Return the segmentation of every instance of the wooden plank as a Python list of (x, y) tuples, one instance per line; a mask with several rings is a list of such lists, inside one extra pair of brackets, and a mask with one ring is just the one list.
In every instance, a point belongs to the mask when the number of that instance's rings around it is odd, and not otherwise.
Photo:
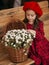
[(10, 59), (5, 59), (1, 61), (0, 60), (0, 65), (27, 65), (34, 64), (36, 62), (34, 60), (30, 59), (27, 60), (21, 63), (14, 63), (9, 60)]
[(43, 21), (45, 21), (49, 20), (49, 12), (46, 12), (46, 13), (42, 15), (39, 19)]
[(47, 9), (48, 5), (48, 1), (42, 1), (37, 3), (39, 4), (41, 8), (45, 8), (46, 7)]
[(34, 60), (30, 59), (26, 60), (25, 62), (17, 64), (18, 65), (27, 65), (34, 64), (36, 62)]
[[(49, 19), (45, 21), (43, 21), (44, 22), (44, 26), (47, 26), (48, 25), (49, 26)], [(49, 28), (49, 27), (48, 27)]]
[(45, 25), (44, 28), (45, 36), (47, 39), (48, 41), (49, 39), (49, 24), (47, 25)]

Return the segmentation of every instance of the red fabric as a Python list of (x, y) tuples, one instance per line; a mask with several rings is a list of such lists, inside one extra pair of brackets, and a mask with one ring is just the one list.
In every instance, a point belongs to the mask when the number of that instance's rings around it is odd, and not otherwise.
[[(44, 65), (49, 65), (49, 42), (44, 36), (43, 23), (44, 22), (40, 22), (39, 25), (39, 29), (34, 30), (36, 31), (36, 37), (32, 43), (32, 45), (29, 50), (29, 57), (35, 60), (35, 65), (40, 65), (42, 63)], [(32, 29), (32, 25), (28, 23), (27, 25), (26, 23), (27, 29)]]
[(23, 10), (26, 11), (27, 9), (31, 9), (31, 10), (35, 11), (35, 12), (38, 16), (39, 18), (43, 13), (38, 3), (36, 2), (25, 2), (24, 5)]

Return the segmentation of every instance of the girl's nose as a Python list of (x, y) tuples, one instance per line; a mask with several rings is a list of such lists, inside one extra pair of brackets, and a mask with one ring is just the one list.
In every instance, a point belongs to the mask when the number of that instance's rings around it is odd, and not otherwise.
[(29, 19), (31, 19), (31, 15), (30, 14)]

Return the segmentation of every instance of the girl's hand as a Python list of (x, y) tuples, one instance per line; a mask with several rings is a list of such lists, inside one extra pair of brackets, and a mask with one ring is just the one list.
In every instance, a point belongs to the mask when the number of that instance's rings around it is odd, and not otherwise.
[(34, 30), (28, 29), (29, 32), (34, 35), (35, 38), (36, 36), (36, 31)]

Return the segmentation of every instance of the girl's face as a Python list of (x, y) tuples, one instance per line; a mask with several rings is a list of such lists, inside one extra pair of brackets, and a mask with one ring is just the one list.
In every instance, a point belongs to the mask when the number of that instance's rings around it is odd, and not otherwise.
[(26, 17), (30, 23), (34, 21), (36, 17), (36, 13), (32, 10), (27, 10), (26, 13)]

